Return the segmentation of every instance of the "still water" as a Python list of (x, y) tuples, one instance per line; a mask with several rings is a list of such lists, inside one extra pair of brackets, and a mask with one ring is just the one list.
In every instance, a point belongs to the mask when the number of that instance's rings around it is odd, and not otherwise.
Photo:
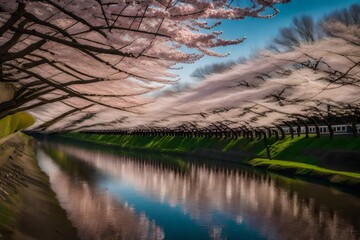
[(187, 159), (180, 157), (116, 151), (112, 149), (58, 141), (43, 141), (38, 143), (37, 155), (40, 166), (49, 176), (51, 185), (61, 204), (76, 227), (81, 239), (177, 239), (181, 240), (190, 239), (304, 239), (345, 240), (360, 239), (360, 197), (330, 187), (269, 173), (238, 165), (207, 161), (199, 159)]

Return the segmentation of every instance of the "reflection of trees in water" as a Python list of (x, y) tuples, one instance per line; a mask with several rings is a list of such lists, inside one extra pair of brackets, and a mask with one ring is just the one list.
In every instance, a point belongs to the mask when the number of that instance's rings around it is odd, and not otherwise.
[[(199, 221), (203, 224), (207, 224), (214, 227), (217, 223), (212, 214), (215, 211), (225, 213), (240, 224), (243, 222), (259, 230), (265, 236), (270, 239), (328, 239), (345, 240), (355, 239), (358, 235), (352, 225), (340, 216), (338, 212), (330, 209), (310, 196), (316, 195), (308, 192), (308, 197), (290, 189), (297, 187), (295, 183), (288, 183), (288, 187), (280, 187), (277, 180), (272, 178), (268, 175), (259, 175), (252, 172), (223, 168), (211, 168), (206, 164), (188, 163), (189, 170), (185, 173), (173, 170), (162, 163), (154, 161), (148, 162), (147, 159), (113, 155), (92, 150), (88, 150), (71, 146), (60, 148), (66, 153), (93, 165), (99, 169), (133, 186), (137, 191), (149, 194), (154, 198), (174, 206), (181, 206), (183, 211)], [(324, 191), (325, 187), (312, 184), (307, 184), (302, 187), (306, 188), (311, 185), (311, 191)], [(326, 194), (333, 196), (331, 192)]]
[(154, 222), (149, 220), (144, 214), (136, 215), (131, 207), (126, 205), (121, 205), (107, 193), (97, 191), (90, 186), (86, 181), (76, 181), (51, 161), (41, 150), (38, 154), (38, 158), (46, 173), (49, 175), (52, 187), (56, 193), (62, 205), (77, 228), (81, 239), (97, 239), (101, 240), (108, 239), (163, 239), (164, 233)]
[(75, 157), (71, 157), (63, 153), (56, 145), (50, 146), (43, 145), (42, 149), (46, 155), (48, 155), (51, 159), (55, 161), (57, 166), (63, 171), (71, 178), (75, 181), (85, 181), (91, 185), (95, 184), (97, 179), (99, 175), (95, 167), (91, 164), (86, 163), (81, 161)]

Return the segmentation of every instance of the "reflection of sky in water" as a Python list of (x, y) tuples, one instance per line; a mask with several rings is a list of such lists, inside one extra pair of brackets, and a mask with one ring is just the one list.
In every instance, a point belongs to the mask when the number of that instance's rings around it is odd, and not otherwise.
[[(356, 212), (360, 207), (359, 198), (327, 187), (282, 177), (271, 176), (241, 169), (220, 168), (201, 163), (184, 162), (179, 165), (178, 157), (173, 161), (156, 160), (152, 157), (132, 157), (72, 146), (62, 145), (51, 145), (43, 149), (59, 151), (70, 159), (69, 163), (81, 165), (77, 170), (87, 167), (93, 170), (89, 179), (94, 182), (89, 185), (93, 190), (102, 189), (114, 200), (111, 205), (121, 205), (131, 213), (133, 230), (146, 226), (163, 231), (166, 239), (298, 239), (344, 239), (348, 240), (355, 239), (358, 235), (359, 216)], [(147, 225), (136, 224), (139, 215), (146, 219)], [(94, 174), (101, 177), (91, 178)], [(59, 159), (53, 159), (59, 164)]]
[(114, 179), (110, 179), (100, 182), (99, 186), (106, 189), (114, 195), (122, 202), (129, 204), (134, 209), (136, 213), (140, 213), (144, 212), (147, 217), (154, 220), (160, 226), (165, 230), (166, 239), (205, 239), (212, 237), (215, 239), (225, 239), (221, 237), (225, 231), (227, 239), (237, 239), (240, 235), (242, 239), (266, 239), (260, 236), (255, 230), (247, 227), (242, 220), (234, 219), (230, 215), (214, 210), (210, 210), (203, 218), (197, 219), (193, 219), (190, 214), (186, 212), (185, 206), (181, 204), (177, 205), (172, 205), (165, 201), (161, 202), (144, 193), (139, 192), (129, 183), (122, 181), (119, 182)]

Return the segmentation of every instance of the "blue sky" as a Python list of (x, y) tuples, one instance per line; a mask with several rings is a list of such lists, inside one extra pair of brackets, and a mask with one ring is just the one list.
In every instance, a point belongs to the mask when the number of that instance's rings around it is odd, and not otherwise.
[(193, 71), (197, 68), (208, 64), (225, 61), (247, 56), (257, 49), (262, 48), (268, 44), (270, 40), (274, 38), (277, 34), (279, 29), (290, 25), (293, 18), (304, 14), (312, 16), (315, 20), (320, 18), (324, 15), (331, 11), (347, 7), (355, 3), (360, 3), (360, 0), (293, 0), (287, 4), (282, 4), (277, 6), (280, 11), (278, 15), (271, 19), (261, 19), (249, 18), (238, 21), (233, 21), (227, 20), (223, 22), (224, 23), (215, 29), (223, 32), (223, 38), (228, 39), (240, 38), (247, 35), (247, 40), (239, 45), (219, 48), (217, 51), (223, 53), (231, 52), (230, 56), (223, 58), (210, 57), (206, 56), (194, 64), (178, 65), (184, 68), (174, 73), (181, 75), (180, 83), (188, 83), (193, 81), (190, 76)]

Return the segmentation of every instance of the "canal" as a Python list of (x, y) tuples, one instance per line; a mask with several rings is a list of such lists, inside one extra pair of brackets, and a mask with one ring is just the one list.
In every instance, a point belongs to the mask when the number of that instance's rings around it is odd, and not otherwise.
[(345, 240), (360, 239), (360, 198), (353, 194), (347, 193), (336, 188), (270, 173), (240, 165), (211, 161), (204, 159), (189, 159), (184, 157), (144, 153), (125, 152), (99, 146), (63, 141), (39, 141), (37, 145), (37, 159), (42, 169), (49, 177), (51, 185), (60, 203), (77, 229), (81, 239), (169, 239), (173, 240), (198, 239), (307, 239)]

